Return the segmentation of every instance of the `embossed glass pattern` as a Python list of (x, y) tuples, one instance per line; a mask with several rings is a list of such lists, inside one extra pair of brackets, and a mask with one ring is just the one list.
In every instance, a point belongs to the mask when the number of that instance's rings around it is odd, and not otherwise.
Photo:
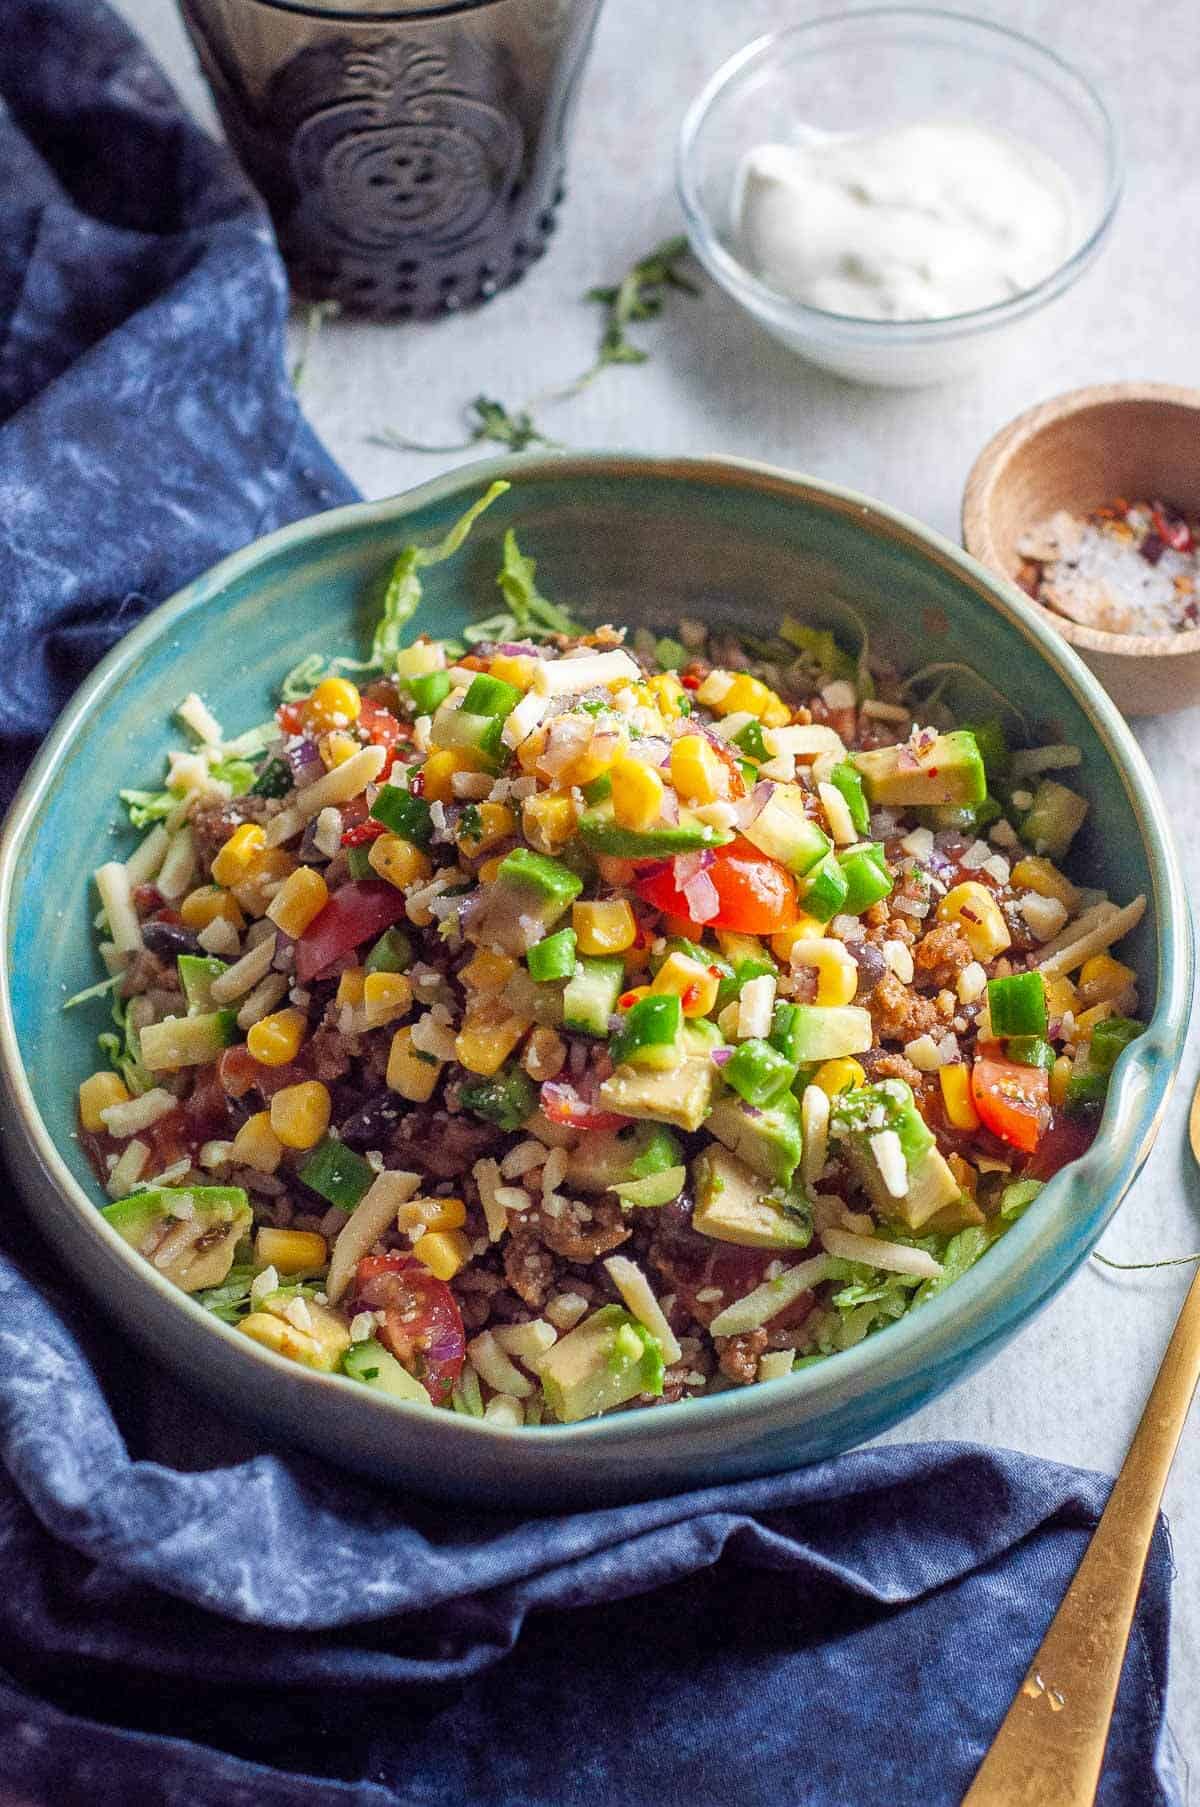
[(403, 5), (402, 0), (308, 3), (297, 0), (180, 0), (181, 10), (215, 96), (229, 139), (268, 203), (295, 291), (315, 299), (332, 298), (351, 311), (395, 318), (426, 317), (483, 301), (520, 277), (545, 248), (563, 192), (564, 159), (572, 107), (601, 0), (456, 0), (449, 4)]

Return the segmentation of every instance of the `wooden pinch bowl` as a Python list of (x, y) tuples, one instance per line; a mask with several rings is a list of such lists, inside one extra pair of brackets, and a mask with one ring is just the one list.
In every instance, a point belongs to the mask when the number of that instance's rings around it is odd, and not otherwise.
[[(1132, 500), (1166, 500), (1192, 517), (1200, 514), (1200, 390), (1155, 383), (1119, 383), (1082, 388), (1035, 406), (1014, 420), (986, 445), (969, 474), (963, 499), (962, 527), (965, 549), (992, 572), (1015, 583), (1022, 563), (1016, 546), (1024, 531), (1062, 509), (1081, 515), (1120, 495)], [(1029, 606), (1076, 649), (1126, 716), (1166, 714), (1200, 702), (1200, 629), (1171, 634), (1120, 635), (1084, 626), (1030, 600)]]

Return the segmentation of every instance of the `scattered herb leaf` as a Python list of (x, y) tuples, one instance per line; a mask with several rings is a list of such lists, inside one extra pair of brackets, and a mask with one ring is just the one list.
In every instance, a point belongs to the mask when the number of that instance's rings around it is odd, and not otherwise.
[(299, 350), (291, 371), (290, 379), (293, 390), (298, 390), (302, 385), (308, 364), (318, 333), (325, 320), (336, 317), (340, 311), (339, 304), (332, 299), (310, 303), (306, 311)]

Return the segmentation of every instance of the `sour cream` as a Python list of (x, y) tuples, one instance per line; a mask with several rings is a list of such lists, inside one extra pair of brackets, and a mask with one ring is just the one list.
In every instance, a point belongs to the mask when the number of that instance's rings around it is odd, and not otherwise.
[(932, 120), (883, 130), (834, 136), (803, 128), (794, 144), (763, 143), (748, 153), (738, 174), (734, 212), (740, 257), (767, 285), (792, 299), (835, 313), (869, 319), (904, 321), (939, 319), (1000, 303), (1031, 289), (1065, 261), (1078, 238), (1076, 195), (1059, 164), (1028, 144), (968, 121)]

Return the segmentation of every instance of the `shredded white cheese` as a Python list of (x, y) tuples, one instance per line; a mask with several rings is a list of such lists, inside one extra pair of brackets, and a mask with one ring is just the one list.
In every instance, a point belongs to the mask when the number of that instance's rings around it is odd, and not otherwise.
[(484, 1330), (467, 1344), (468, 1358), (479, 1377), (497, 1392), (520, 1399), (528, 1397), (533, 1391), (533, 1383), (510, 1359), (497, 1340), (494, 1332)]
[(659, 1342), (665, 1364), (669, 1366), (680, 1359), (680, 1346), (644, 1273), (636, 1263), (622, 1256), (613, 1256), (604, 1261), (604, 1266), (630, 1312)]
[(898, 1133), (892, 1129), (882, 1129), (869, 1137), (869, 1146), (883, 1182), (891, 1196), (902, 1199), (908, 1190), (907, 1168)]
[(173, 1095), (164, 1088), (154, 1087), (139, 1097), (101, 1109), (100, 1115), (109, 1134), (118, 1139), (124, 1139), (148, 1128), (174, 1109), (177, 1101)]
[(941, 1266), (927, 1251), (873, 1237), (858, 1235), (842, 1229), (828, 1228), (822, 1234), (822, 1240), (828, 1253), (841, 1258), (864, 1263), (883, 1271), (913, 1275), (922, 1278), (937, 1278), (943, 1271)]
[(786, 1269), (775, 1278), (768, 1280), (718, 1313), (709, 1324), (709, 1334), (716, 1336), (738, 1335), (759, 1328), (800, 1297), (802, 1293), (821, 1283), (828, 1275), (830, 1264), (825, 1254), (817, 1256)]
[(218, 747), (223, 740), (223, 732), (219, 723), (198, 694), (192, 691), (183, 700), (176, 710), (177, 718), (203, 742)]
[[(737, 1036), (743, 1040), (754, 1038), (764, 1039), (769, 1036), (776, 991), (775, 975), (765, 974), (751, 979), (743, 986), (738, 1002)], [(796, 943), (797, 948), (804, 943)]]

